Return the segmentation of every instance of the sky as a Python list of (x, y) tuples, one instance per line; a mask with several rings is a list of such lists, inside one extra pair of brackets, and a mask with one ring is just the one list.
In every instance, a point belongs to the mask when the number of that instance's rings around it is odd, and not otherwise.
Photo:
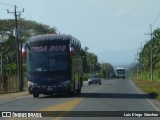
[[(112, 52), (129, 51), (134, 49), (136, 54), (140, 47), (141, 47), (141, 43), (145, 44), (146, 39), (147, 41), (151, 37), (144, 34), (150, 32), (150, 23), (153, 30), (159, 28), (160, 24), (160, 0), (0, 0), (0, 19), (14, 19), (14, 15), (8, 14), (6, 9), (9, 9), (10, 13), (14, 11), (14, 5), (18, 6), (17, 7), (17, 11), (22, 11), (23, 7), (25, 12), (21, 13), (21, 18), (28, 20), (32, 20), (44, 24), (48, 25), (51, 27), (56, 27), (58, 32), (62, 34), (68, 34), (72, 35), (81, 41), (82, 47), (88, 47), (90, 52), (97, 54), (107, 51), (108, 52)], [(101, 61), (105, 61), (105, 58), (101, 59), (103, 57), (99, 56)], [(134, 53), (132, 59), (135, 57)]]

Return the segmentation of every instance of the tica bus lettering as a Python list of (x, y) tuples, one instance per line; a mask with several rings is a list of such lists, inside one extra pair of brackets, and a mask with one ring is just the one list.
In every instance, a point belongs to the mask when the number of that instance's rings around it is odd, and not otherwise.
[[(49, 47), (49, 51), (66, 51), (66, 46), (64, 45), (57, 45), (55, 46), (51, 46)], [(31, 47), (31, 52), (47, 52), (48, 46), (39, 46), (37, 47)]]
[(63, 45), (59, 45), (55, 46), (50, 46), (49, 52), (50, 51), (65, 51), (66, 50), (66, 46), (65, 45), (61, 46)]
[(47, 46), (42, 47), (44, 46), (40, 46), (38, 47), (31, 47), (31, 52), (42, 52), (47, 51)]

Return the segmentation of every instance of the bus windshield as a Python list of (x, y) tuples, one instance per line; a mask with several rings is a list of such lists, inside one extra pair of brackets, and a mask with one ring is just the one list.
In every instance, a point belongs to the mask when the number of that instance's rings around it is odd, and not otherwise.
[(55, 71), (64, 70), (68, 70), (69, 66), (69, 60), (68, 62), (67, 52), (65, 51), (59, 51), (53, 52), (53, 51), (51, 52), (38, 52), (30, 53), (30, 57), (29, 64), (28, 63), (29, 72), (34, 72), (38, 71), (36, 72), (45, 71)]
[(118, 74), (124, 74), (125, 72), (125, 70), (123, 69), (118, 69), (116, 70)]
[(49, 71), (65, 70), (67, 70), (69, 67), (69, 63), (68, 59), (67, 52), (49, 52)]

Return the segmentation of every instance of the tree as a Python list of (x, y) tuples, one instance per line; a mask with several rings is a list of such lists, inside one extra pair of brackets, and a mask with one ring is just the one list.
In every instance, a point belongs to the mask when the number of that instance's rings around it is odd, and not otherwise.
[(99, 74), (100, 68), (100, 64), (99, 66), (97, 55), (91, 52), (88, 52), (88, 49), (90, 48), (86, 47), (82, 49), (82, 54), (83, 62), (83, 66), (84, 72), (89, 73), (97, 73), (98, 72)]
[[(151, 63), (152, 65), (152, 69), (153, 73), (158, 73), (159, 75), (160, 71), (160, 51), (159, 53), (160, 49), (160, 28), (159, 28), (155, 30), (154, 30), (152, 39), (149, 40), (144, 46), (141, 52), (140, 51), (139, 63), (142, 67), (146, 74), (150, 72), (151, 68)], [(151, 56), (152, 58), (152, 64), (151, 61)], [(152, 52), (152, 57), (151, 54), (151, 50)]]
[(109, 63), (102, 63), (101, 66), (101, 76), (104, 78), (110, 78), (111, 74), (114, 73), (114, 69), (112, 65)]

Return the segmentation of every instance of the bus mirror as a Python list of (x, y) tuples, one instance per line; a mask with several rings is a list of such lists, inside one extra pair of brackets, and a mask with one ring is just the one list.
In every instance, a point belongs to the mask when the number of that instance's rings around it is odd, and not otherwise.
[(72, 47), (70, 47), (70, 55), (74, 55), (75, 53), (74, 48)]
[(22, 59), (25, 59), (26, 55), (26, 51), (25, 48), (22, 48), (22, 53), (21, 51)]

